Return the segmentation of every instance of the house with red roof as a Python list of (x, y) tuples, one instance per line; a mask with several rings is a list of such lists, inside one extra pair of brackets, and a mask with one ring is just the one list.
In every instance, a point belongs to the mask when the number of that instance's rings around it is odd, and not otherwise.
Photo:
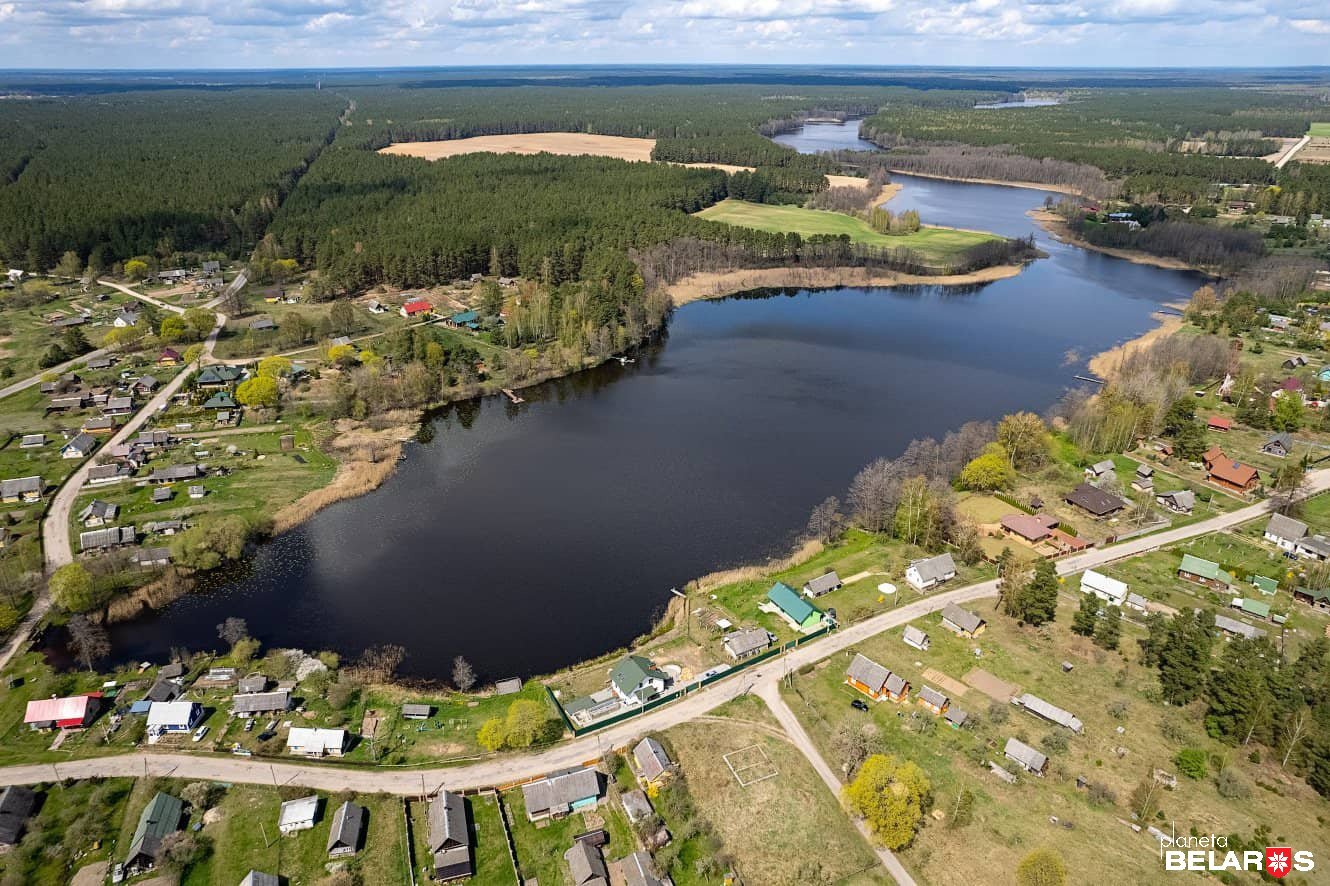
[(1207, 422), (1207, 428), (1211, 430), (1223, 431), (1226, 432), (1231, 430), (1232, 424), (1232, 420), (1228, 418), (1220, 416), (1211, 416)]
[(1020, 513), (1004, 515), (1000, 520), (1002, 532), (1009, 537), (1013, 536), (1033, 546), (1049, 538), (1058, 522), (1056, 518), (1046, 514), (1036, 514), (1032, 515)]
[(31, 730), (56, 729), (81, 729), (90, 724), (96, 715), (101, 697), (101, 693), (89, 693), (82, 695), (61, 698), (57, 697), (33, 700), (27, 703), (24, 720)]
[(175, 366), (180, 364), (183, 358), (179, 352), (169, 347), (161, 350), (157, 361), (157, 365), (162, 366)]
[(406, 302), (401, 308), (400, 312), (403, 317), (409, 318), (427, 315), (432, 311), (432, 304), (426, 300), (420, 299)]
[(1258, 485), (1260, 479), (1258, 470), (1254, 467), (1228, 458), (1219, 458), (1207, 467), (1208, 479), (1220, 486), (1238, 492), (1249, 492)]

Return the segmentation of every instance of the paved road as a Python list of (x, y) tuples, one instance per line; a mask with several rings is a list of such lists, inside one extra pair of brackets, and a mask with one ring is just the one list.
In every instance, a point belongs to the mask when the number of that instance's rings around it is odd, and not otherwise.
[(70, 371), (92, 359), (108, 353), (107, 349), (96, 349), (60, 364), (45, 369), (37, 374), (18, 382), (13, 383), (0, 389), (0, 399), (7, 397), (39, 383), (49, 374), (61, 374)]
[(1295, 155), (1305, 147), (1310, 141), (1311, 136), (1309, 134), (1304, 136), (1277, 160), (1274, 165), (1276, 169), (1281, 169), (1294, 158)]

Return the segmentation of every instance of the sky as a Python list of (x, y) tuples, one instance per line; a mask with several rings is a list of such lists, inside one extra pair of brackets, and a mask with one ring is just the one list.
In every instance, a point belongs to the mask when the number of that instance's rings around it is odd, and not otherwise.
[(1147, 66), (1274, 66), (1330, 64), (1330, 0), (0, 0), (0, 68), (237, 68), (495, 65), (594, 63), (742, 63), (870, 65)]

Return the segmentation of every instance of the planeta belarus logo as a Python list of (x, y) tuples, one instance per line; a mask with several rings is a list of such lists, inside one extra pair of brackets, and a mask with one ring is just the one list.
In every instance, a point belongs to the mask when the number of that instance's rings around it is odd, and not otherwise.
[(1268, 875), (1277, 879), (1282, 878), (1288, 874), (1292, 868), (1292, 850), (1288, 847), (1267, 847), (1265, 851), (1265, 868)]

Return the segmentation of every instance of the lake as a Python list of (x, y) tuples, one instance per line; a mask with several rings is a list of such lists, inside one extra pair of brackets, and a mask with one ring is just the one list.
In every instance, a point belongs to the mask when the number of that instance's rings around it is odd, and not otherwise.
[[(1048, 255), (1016, 277), (977, 287), (921, 286), (752, 295), (686, 305), (674, 314), (666, 337), (628, 366), (610, 365), (525, 391), (523, 406), (492, 398), (450, 407), (432, 419), (432, 440), (411, 446), (397, 473), (375, 493), (337, 505), (260, 548), (253, 559), (208, 577), (203, 590), (154, 615), (112, 628), (117, 658), (164, 660), (172, 647), (217, 649), (216, 625), (229, 615), (241, 616), (264, 645), (336, 650), (350, 656), (375, 643), (400, 643), (409, 650), (403, 673), (445, 679), (453, 656), (465, 655), (486, 679), (544, 673), (625, 645), (648, 629), (675, 587), (708, 572), (786, 552), (814, 506), (828, 495), (842, 496), (856, 470), (875, 457), (898, 455), (913, 437), (939, 436), (970, 419), (995, 419), (1015, 409), (1043, 410), (1062, 394), (1089, 356), (1148, 329), (1159, 304), (1186, 298), (1200, 281), (1194, 275), (1137, 265), (1058, 243), (1040, 233), (1024, 212), (1043, 203), (1044, 191), (903, 177), (892, 209), (918, 209), (924, 222), (990, 230), (1009, 236), (1035, 235)], [(779, 139), (804, 151), (853, 145), (858, 123), (813, 125)]]

